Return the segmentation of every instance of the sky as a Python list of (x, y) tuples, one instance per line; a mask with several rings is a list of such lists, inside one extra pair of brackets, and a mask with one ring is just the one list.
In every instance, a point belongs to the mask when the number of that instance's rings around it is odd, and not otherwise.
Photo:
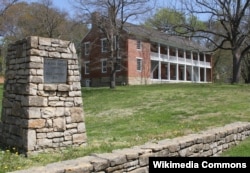
[(53, 4), (58, 8), (62, 10), (64, 10), (68, 12), (69, 14), (72, 9), (72, 6), (69, 1), (70, 0), (53, 0)]
[[(61, 10), (64, 10), (68, 12), (69, 13), (71, 13), (73, 11), (73, 7), (71, 2), (75, 0), (51, 0), (53, 1), (53, 5)], [(170, 1), (172, 4), (173, 0), (156, 0), (156, 5), (160, 7), (167, 6), (168, 6), (169, 3), (170, 5)], [(30, 2), (42, 2), (39, 0), (25, 0), (23, 1)]]
[[(72, 7), (71, 3), (69, 3), (73, 0), (52, 0), (54, 5), (59, 8), (63, 10), (63, 9), (69, 12)], [(161, 8), (163, 4), (164, 6), (170, 3), (167, 3), (174, 0), (156, 0), (157, 6), (161, 6)]]
[[(66, 11), (70, 14), (72, 14), (72, 4), (69, 2), (72, 0), (52, 0), (54, 6), (59, 9), (65, 11)], [(39, 0), (23, 0), (30, 3), (31, 2), (42, 2)]]
[[(51, 0), (53, 1), (53, 5), (57, 8), (61, 9), (60, 10), (68, 12), (69, 14), (73, 16), (74, 12), (74, 9), (72, 3), (75, 0)], [(166, 8), (170, 7), (177, 6), (180, 8), (184, 8), (182, 4), (181, 5), (180, 0), (155, 0), (156, 2), (156, 8), (162, 8), (166, 7)], [(41, 0), (25, 0), (23, 1), (30, 2), (41, 2)], [(206, 17), (204, 16), (202, 16), (201, 20), (206, 20)]]
[[(68, 9), (71, 5), (69, 1), (70, 0), (52, 0), (53, 3), (57, 8), (62, 9)], [(42, 1), (36, 0), (25, 0), (23, 1), (30, 2), (40, 2)]]
[[(65, 11), (73, 17), (74, 13), (74, 9), (73, 4), (72, 2), (75, 0), (52, 0), (53, 4), (53, 6), (63, 11)], [(172, 5), (173, 0), (154, 0), (156, 1), (156, 5), (160, 7), (166, 6), (171, 3)], [(32, 2), (41, 2), (41, 0), (22, 0), (29, 3)]]

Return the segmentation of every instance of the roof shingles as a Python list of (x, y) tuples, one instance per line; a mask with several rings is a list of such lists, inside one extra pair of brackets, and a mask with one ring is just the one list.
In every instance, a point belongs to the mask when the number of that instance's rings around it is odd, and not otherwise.
[(208, 51), (210, 50), (205, 47), (201, 46), (201, 45), (194, 42), (186, 38), (174, 35), (169, 34), (159, 31), (155, 29), (140, 25), (136, 25), (129, 23), (125, 23), (124, 28), (125, 31), (132, 35), (134, 35), (139, 38), (147, 39), (151, 42), (159, 43), (161, 44), (183, 49), (195, 51)]

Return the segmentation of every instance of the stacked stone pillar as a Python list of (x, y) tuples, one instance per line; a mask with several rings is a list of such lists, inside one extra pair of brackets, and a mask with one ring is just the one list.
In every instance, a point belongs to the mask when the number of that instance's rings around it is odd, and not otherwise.
[(73, 146), (82, 146), (86, 145), (87, 138), (85, 126), (83, 106), (78, 59), (74, 45), (72, 42), (56, 39), (31, 36), (8, 46), (8, 53), (6, 59), (6, 73), (4, 87), (4, 91), (2, 107), (2, 113), (0, 127), (0, 145), (7, 147), (14, 147), (26, 153), (51, 150)]

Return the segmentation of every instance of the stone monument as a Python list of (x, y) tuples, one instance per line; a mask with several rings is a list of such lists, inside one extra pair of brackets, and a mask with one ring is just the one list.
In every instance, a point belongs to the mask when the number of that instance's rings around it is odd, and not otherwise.
[(21, 153), (28, 153), (53, 150), (70, 146), (82, 146), (86, 145), (87, 137), (86, 133), (82, 98), (79, 67), (77, 54), (73, 43), (69, 41), (35, 36), (31, 36), (9, 45), (6, 60), (6, 68), (2, 108), (2, 113), (0, 125), (0, 142), (1, 146), (17, 148)]

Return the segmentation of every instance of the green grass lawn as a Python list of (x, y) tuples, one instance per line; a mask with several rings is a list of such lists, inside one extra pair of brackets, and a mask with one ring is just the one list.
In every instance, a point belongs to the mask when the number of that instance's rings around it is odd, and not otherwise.
[[(88, 155), (92, 153), (109, 152), (115, 149), (134, 146), (143, 144), (149, 141), (175, 137), (197, 132), (215, 127), (219, 127), (231, 123), (238, 121), (250, 122), (250, 85), (205, 84), (163, 84), (161, 85), (133, 86), (119, 86), (113, 90), (106, 88), (83, 88), (82, 91), (88, 141), (88, 146), (81, 148), (69, 148), (62, 151), (51, 153), (42, 153), (25, 158), (17, 153), (0, 150), (0, 171), (10, 171), (20, 169), (24, 169), (33, 166), (44, 165), (48, 163), (75, 158)], [(246, 149), (243, 145), (245, 155), (250, 156), (250, 149)], [(0, 97), (2, 97), (2, 85), (0, 91)], [(246, 146), (249, 146), (249, 139), (248, 142)], [(228, 153), (229, 156), (234, 154)], [(236, 150), (236, 155), (239, 155)]]

